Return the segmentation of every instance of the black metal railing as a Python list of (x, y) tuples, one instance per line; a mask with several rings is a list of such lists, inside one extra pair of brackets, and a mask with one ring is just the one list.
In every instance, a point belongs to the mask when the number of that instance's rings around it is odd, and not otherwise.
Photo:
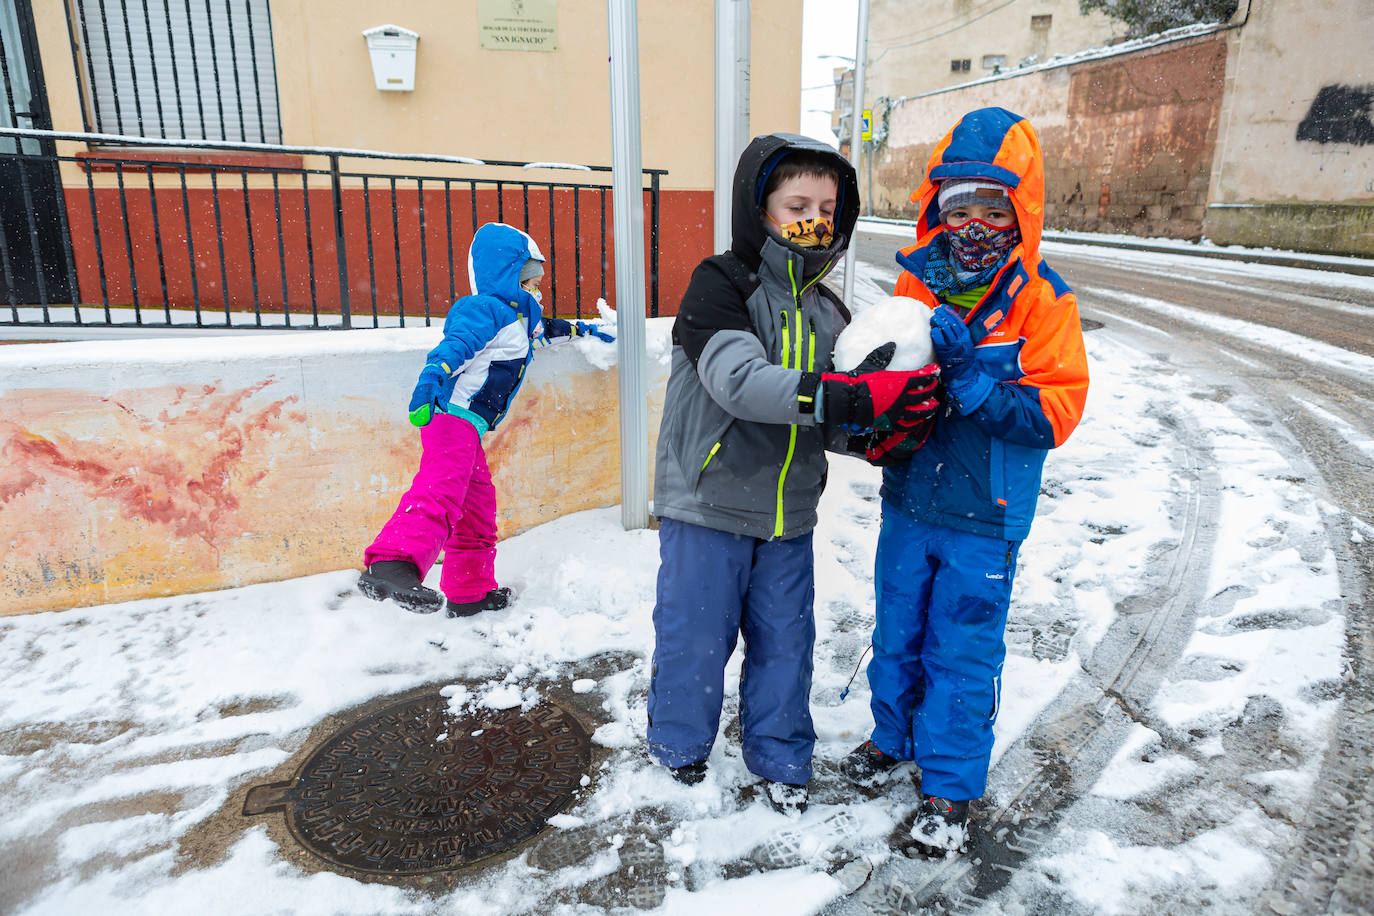
[[(0, 129), (0, 240), (0, 325), (337, 328), (394, 326), (442, 319), (451, 301), (468, 291), (465, 269), (468, 243), (479, 225), (494, 220), (523, 227), (547, 255), (545, 311), (558, 317), (595, 315), (595, 300), (613, 287), (613, 262), (607, 220), (611, 207), (610, 168), (513, 162), (316, 147), (151, 140), (103, 135)], [(644, 170), (648, 271), (646, 312), (658, 315), (660, 170)], [(589, 181), (530, 180), (523, 175), (542, 168), (574, 169)], [(61, 155), (54, 151), (58, 141), (83, 141), (89, 148)]]

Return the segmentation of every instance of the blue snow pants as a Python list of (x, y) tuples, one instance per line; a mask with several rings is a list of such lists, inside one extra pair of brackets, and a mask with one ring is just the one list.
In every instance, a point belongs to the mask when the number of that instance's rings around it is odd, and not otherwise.
[(885, 502), (877, 550), (875, 578), (877, 609), (872, 658), (867, 670), (875, 725), (871, 740), (884, 752), (898, 759), (914, 760), (921, 769), (921, 792), (952, 800), (977, 799), (985, 790), (999, 703), (1005, 649), (1004, 636), (1019, 541), (1002, 540), (913, 521)]
[(661, 561), (653, 619), (656, 639), (648, 701), (647, 745), (652, 757), (668, 767), (678, 767), (707, 758), (717, 735), (723, 702), (724, 670), (741, 633), (746, 644), (739, 688), (742, 757), (749, 771), (767, 780), (799, 785), (809, 782), (815, 734), (809, 709), (814, 639), (814, 563), (811, 532), (788, 540), (762, 540), (664, 518), (659, 531)]

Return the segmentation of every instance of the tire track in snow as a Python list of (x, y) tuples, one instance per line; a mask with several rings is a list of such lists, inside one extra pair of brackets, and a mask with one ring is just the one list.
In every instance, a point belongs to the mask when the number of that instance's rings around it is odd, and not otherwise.
[[(1155, 584), (1122, 608), (1084, 666), (1085, 677), (1074, 679), (1038, 717), (1036, 722), (1002, 757), (990, 772), (988, 797), (1004, 800), (976, 815), (972, 849), (967, 856), (935, 861), (896, 856), (877, 868), (868, 882), (854, 895), (837, 902), (826, 913), (972, 912), (1005, 886), (1017, 869), (1040, 852), (1072, 801), (1090, 789), (1170, 669), (1176, 664), (1195, 623), (1195, 610), (1204, 600), (1216, 539), (1220, 484), (1211, 451), (1195, 421), (1181, 411), (1158, 412), (1159, 421), (1175, 429), (1182, 447), (1180, 479), (1186, 482), (1178, 540), (1166, 556), (1167, 565)], [(910, 814), (892, 835), (898, 839), (908, 831)]]

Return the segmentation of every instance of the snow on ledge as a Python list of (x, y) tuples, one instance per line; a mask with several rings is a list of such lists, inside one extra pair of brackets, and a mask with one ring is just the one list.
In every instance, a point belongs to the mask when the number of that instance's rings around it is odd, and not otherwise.
[(952, 86), (944, 87), (910, 96), (903, 96), (892, 100), (891, 105), (895, 108), (908, 101), (965, 89), (970, 87), (1081, 63), (1122, 55), (1177, 41), (1199, 37), (1233, 28), (1229, 23), (1212, 22), (1188, 25), (1109, 46), (1085, 49), (1067, 54), (1057, 55), (1046, 61), (1021, 67), (1010, 68), (1000, 73)]

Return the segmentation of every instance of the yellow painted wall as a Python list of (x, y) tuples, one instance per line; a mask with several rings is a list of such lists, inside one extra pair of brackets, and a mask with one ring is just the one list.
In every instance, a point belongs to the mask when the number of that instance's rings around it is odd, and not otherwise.
[[(267, 338), (200, 338), (167, 342), (130, 341), (10, 346), (0, 352), (0, 517), (0, 614), (93, 605), (279, 580), (334, 569), (361, 568), (363, 550), (395, 507), (417, 467), (419, 435), (406, 419), (406, 403), (425, 354), (438, 339), (438, 329), (298, 333)], [(569, 341), (539, 351), (508, 419), (483, 439), (497, 488), (499, 531), (503, 538), (571, 512), (620, 503), (618, 385), (611, 347), (595, 341)], [(656, 437), (667, 368), (666, 357), (648, 361), (650, 454)], [(670, 318), (651, 321), (651, 338), (666, 338)]]
[[(272, 30), (284, 143), (451, 155), (515, 161), (554, 161), (596, 165), (611, 164), (606, 0), (557, 0), (558, 48), (555, 52), (488, 50), (480, 48), (476, 0), (272, 0)], [(714, 86), (714, 3), (643, 0), (638, 4), (643, 166), (668, 170), (664, 189), (711, 189), (713, 182)], [(798, 129), (801, 68), (801, 0), (753, 0), (751, 27), (751, 110), (754, 133)], [(33, 4), (56, 129), (78, 130), (82, 123), (63, 3)], [(419, 32), (414, 92), (377, 91), (362, 31), (386, 23)]]

